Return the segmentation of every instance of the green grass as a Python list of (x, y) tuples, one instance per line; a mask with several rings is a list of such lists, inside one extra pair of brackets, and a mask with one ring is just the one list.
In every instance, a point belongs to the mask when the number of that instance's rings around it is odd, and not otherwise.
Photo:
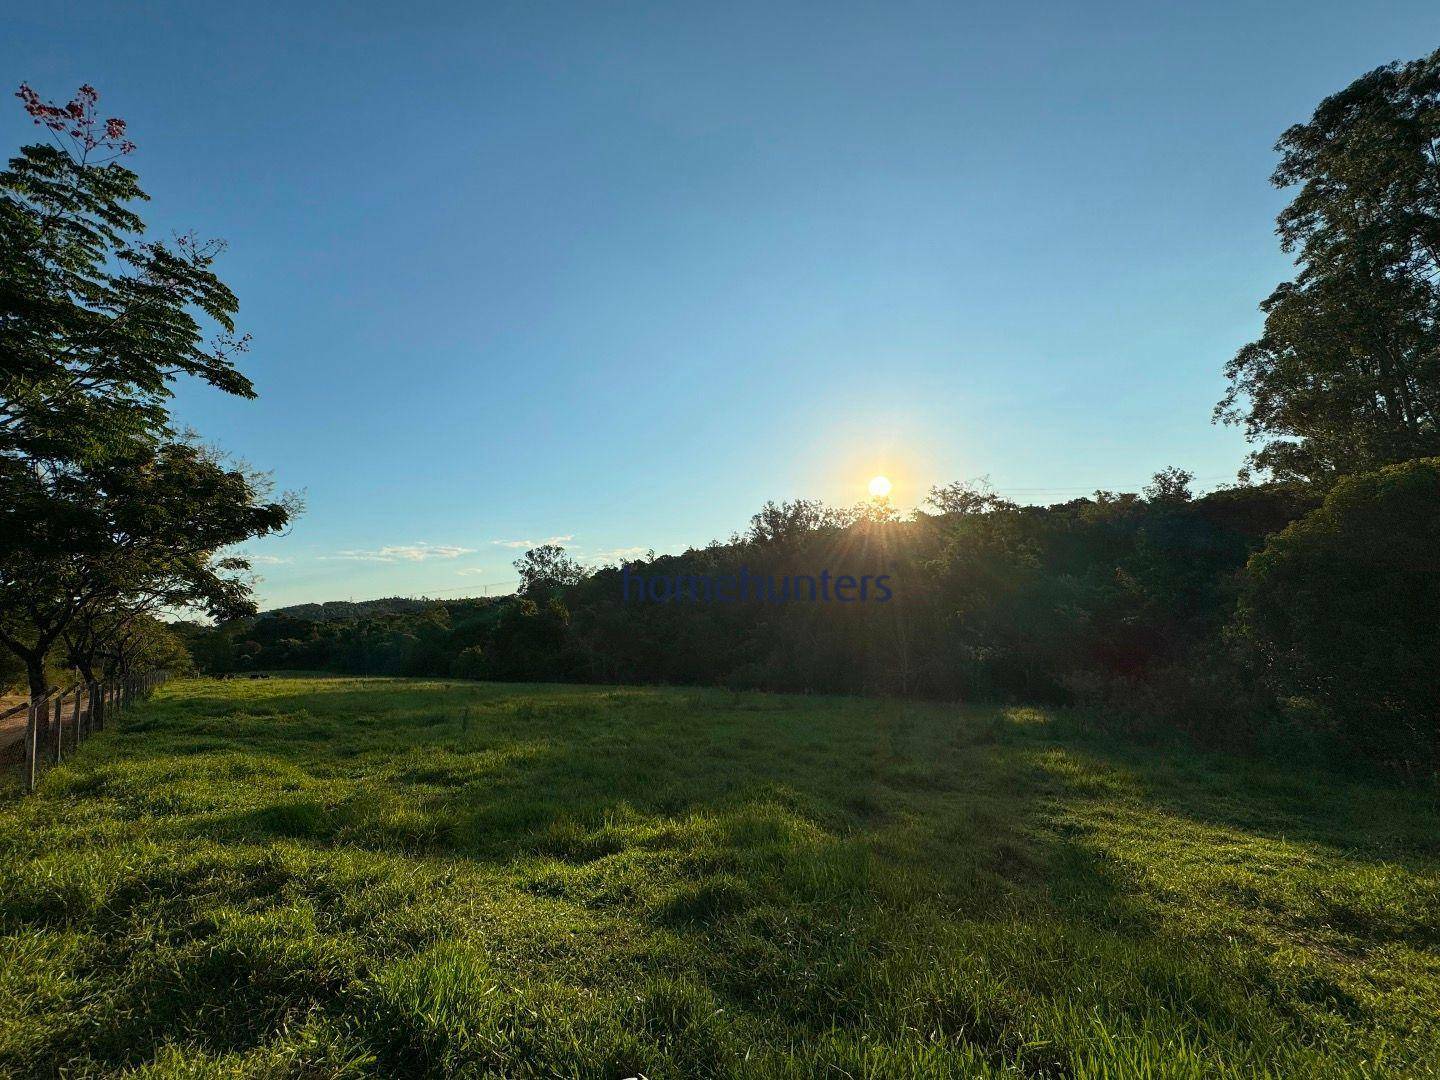
[(1418, 794), (1326, 775), (1090, 736), (1063, 715), (847, 699), (697, 691), (315, 678), (171, 684), (44, 779), (38, 796), (0, 801), (0, 1074), (180, 1076), (930, 1077), (1421, 1077), (1440, 1074), (1440, 815)]

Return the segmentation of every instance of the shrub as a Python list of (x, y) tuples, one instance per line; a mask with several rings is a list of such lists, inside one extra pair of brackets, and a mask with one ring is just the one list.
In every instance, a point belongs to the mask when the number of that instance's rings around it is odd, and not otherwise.
[(479, 644), (462, 649), (453, 660), (451, 669), (454, 676), (466, 679), (482, 679), (486, 676), (487, 670), (486, 660), (483, 649)]
[(1316, 710), (1345, 747), (1409, 772), (1434, 774), (1440, 766), (1440, 588), (1440, 458), (1425, 458), (1342, 479), (1320, 507), (1278, 533), (1249, 562), (1239, 611), (1240, 629), (1255, 650), (1264, 675), (1281, 694), (1295, 696)]

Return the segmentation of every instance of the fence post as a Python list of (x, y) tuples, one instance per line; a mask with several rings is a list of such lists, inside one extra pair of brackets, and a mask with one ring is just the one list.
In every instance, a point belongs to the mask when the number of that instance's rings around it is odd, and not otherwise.
[(24, 747), (25, 766), (24, 779), (24, 787), (27, 794), (34, 792), (36, 784), (36, 761), (38, 753), (38, 726), (37, 713), (39, 708), (32, 700), (27, 707), (27, 723)]
[(61, 762), (62, 750), (63, 726), (63, 700), (64, 696), (63, 692), (54, 700), (52, 737), (53, 739), (52, 762), (57, 765)]
[(56, 695), (47, 694), (25, 704), (26, 720), (22, 743), (22, 776), (24, 793), (29, 794), (36, 790), (40, 755), (48, 749), (52, 763), (59, 765), (64, 755), (65, 717), (65, 698), (72, 693), (71, 718), (73, 737), (72, 750), (77, 752), (83, 739), (105, 729), (107, 710), (113, 706), (118, 716), (129, 704), (146, 699), (164, 680), (165, 672), (147, 672), (117, 677), (112, 680), (98, 679), (80, 682)]

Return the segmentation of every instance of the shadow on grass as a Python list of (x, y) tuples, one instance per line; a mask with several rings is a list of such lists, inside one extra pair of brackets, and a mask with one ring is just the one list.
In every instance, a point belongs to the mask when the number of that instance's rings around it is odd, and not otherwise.
[[(1215, 827), (1327, 833), (1316, 807), (1296, 811), (1288, 788), (1233, 787), (1246, 768), (1203, 757), (1167, 762), (1069, 734), (1033, 713), (700, 691), (335, 680), (309, 684), (278, 680), (210, 690), (200, 685), (131, 713), (116, 738), (81, 757), (46, 793), (82, 795), (150, 842), (213, 854), (170, 863), (90, 901), (41, 881), (8, 897), (12, 927), (79, 925), (108, 945), (101, 964), (114, 994), (137, 1003), (102, 1012), (109, 1031), (57, 1021), (52, 1047), (79, 1046), (109, 1066), (143, 1060), (178, 1016), (202, 1017), (185, 1028), (188, 1039), (215, 1052), (253, 1047), (315, 1010), (345, 1013), (374, 990), (377, 1013), (357, 1021), (391, 1070), (423, 1072), (439, 1023), (425, 996), (460, 960), (423, 957), (375, 991), (372, 971), (454, 932), (465, 899), (438, 881), (453, 873), (556, 931), (552, 951), (578, 930), (634, 934), (654, 976), (702, 978), (704, 990), (654, 993), (675, 1015), (650, 1019), (660, 1048), (681, 1025), (708, 1025), (695, 1054), (723, 1056), (717, 1014), (818, 1039), (837, 1030), (863, 1038), (903, 1031), (962, 1042), (995, 1068), (1059, 1077), (1068, 1067), (1056, 1041), (1035, 1037), (1037, 1015), (1056, 1000), (1143, 1028), (1170, 1024), (1197, 1042), (1259, 1039), (1261, 1026), (1297, 1025), (1297, 1041), (1314, 1041), (1303, 1021), (1258, 1010), (1247, 995), (1271, 985), (1277, 1001), (1294, 990), (1337, 1016), (1356, 1005), (1332, 979), (1296, 964), (1295, 988), (1177, 939), (1133, 867), (1104, 848), (1092, 823), (1147, 807)], [(337, 872), (330, 863), (358, 852), (387, 857), (404, 885)], [(529, 963), (554, 963), (544, 948)]]

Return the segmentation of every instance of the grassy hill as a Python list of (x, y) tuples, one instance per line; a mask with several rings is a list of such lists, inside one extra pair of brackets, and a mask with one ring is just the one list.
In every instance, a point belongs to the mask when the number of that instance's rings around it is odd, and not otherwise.
[(750, 693), (331, 679), (174, 683), (45, 779), (38, 797), (0, 802), (0, 1075), (168, 1076), (809, 1076), (1248, 1077), (1434, 1075), (1440, 1055), (1440, 816), (1414, 792), (1163, 747), (1125, 747), (1048, 713)]

